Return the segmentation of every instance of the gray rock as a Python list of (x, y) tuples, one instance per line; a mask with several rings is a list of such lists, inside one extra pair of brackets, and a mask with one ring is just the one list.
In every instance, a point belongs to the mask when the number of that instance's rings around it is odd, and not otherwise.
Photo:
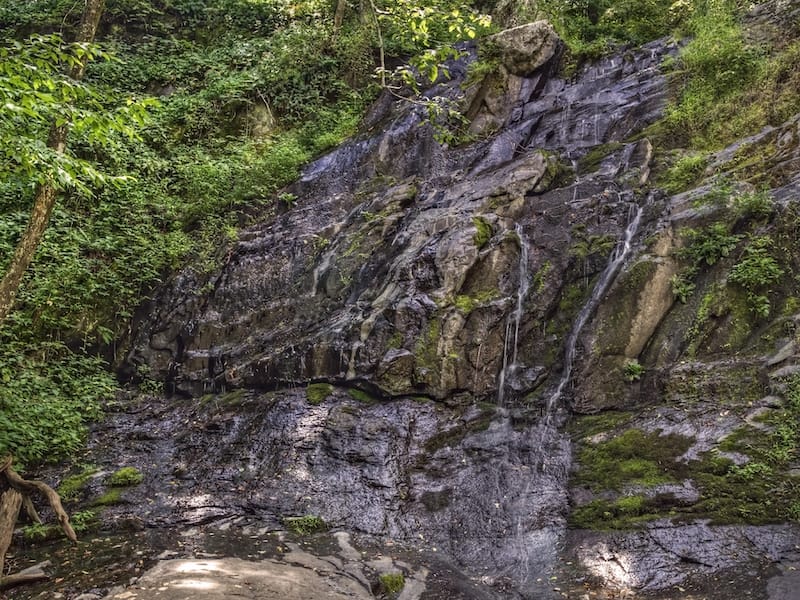
[(524, 77), (529, 75), (552, 59), (558, 48), (560, 40), (552, 26), (546, 21), (538, 21), (508, 29), (490, 37), (488, 41), (499, 48), (504, 67), (512, 74)]
[(148, 571), (132, 586), (107, 596), (105, 600), (184, 600), (189, 597), (199, 600), (226, 600), (233, 597), (257, 600), (306, 600), (310, 598), (349, 599), (367, 599), (374, 598), (370, 591), (347, 574), (330, 570), (322, 574), (307, 566), (292, 566), (269, 560), (253, 562), (234, 558), (216, 559), (191, 559), (162, 561)]

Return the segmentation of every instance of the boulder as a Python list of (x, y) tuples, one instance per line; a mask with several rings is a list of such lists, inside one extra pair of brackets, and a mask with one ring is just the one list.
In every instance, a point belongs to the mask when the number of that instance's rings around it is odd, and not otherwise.
[(556, 54), (560, 42), (560, 38), (549, 22), (542, 20), (511, 28), (489, 37), (489, 42), (495, 45), (500, 51), (502, 63), (509, 73), (523, 77), (528, 76), (548, 62)]

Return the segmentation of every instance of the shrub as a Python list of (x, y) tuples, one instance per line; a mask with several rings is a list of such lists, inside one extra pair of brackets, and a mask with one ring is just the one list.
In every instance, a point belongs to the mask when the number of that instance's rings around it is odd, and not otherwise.
[(690, 228), (683, 230), (682, 234), (689, 244), (677, 252), (680, 257), (690, 260), (693, 265), (699, 266), (700, 264), (713, 265), (722, 258), (728, 256), (736, 247), (741, 239), (741, 235), (729, 233), (728, 225), (722, 223), (715, 223), (702, 229), (694, 229)]
[(639, 381), (646, 370), (635, 358), (626, 362), (623, 368), (624, 379), (629, 382)]
[(768, 286), (780, 280), (784, 273), (777, 261), (769, 252), (772, 245), (772, 239), (765, 237), (756, 237), (745, 249), (743, 258), (733, 266), (728, 276), (728, 282), (741, 286), (747, 293), (748, 306), (752, 312), (761, 317), (766, 318), (770, 311), (770, 303), (767, 297), (759, 292)]

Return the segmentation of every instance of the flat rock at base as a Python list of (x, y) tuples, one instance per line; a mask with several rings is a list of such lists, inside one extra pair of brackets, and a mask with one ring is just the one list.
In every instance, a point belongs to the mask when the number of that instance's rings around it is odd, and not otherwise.
[(271, 560), (252, 562), (234, 558), (216, 559), (217, 560), (197, 559), (167, 560), (159, 563), (144, 575), (132, 586), (107, 596), (105, 600), (133, 600), (137, 599), (170, 600), (224, 600), (232, 598), (267, 600), (307, 600), (312, 598), (339, 599), (371, 599), (375, 597), (359, 583), (344, 573), (330, 572), (323, 576), (310, 569), (287, 565)]

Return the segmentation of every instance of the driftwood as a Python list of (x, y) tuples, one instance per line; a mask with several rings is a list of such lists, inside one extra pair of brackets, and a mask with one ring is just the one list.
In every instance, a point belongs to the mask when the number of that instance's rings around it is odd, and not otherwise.
[(12, 457), (0, 458), (0, 589), (40, 580), (48, 578), (41, 567), (28, 569), (17, 574), (3, 577), (5, 555), (11, 543), (15, 526), (22, 508), (34, 522), (41, 523), (30, 496), (35, 492), (41, 494), (47, 499), (67, 538), (75, 543), (78, 539), (69, 521), (69, 516), (63, 509), (59, 495), (49, 486), (42, 482), (23, 479), (12, 467)]

